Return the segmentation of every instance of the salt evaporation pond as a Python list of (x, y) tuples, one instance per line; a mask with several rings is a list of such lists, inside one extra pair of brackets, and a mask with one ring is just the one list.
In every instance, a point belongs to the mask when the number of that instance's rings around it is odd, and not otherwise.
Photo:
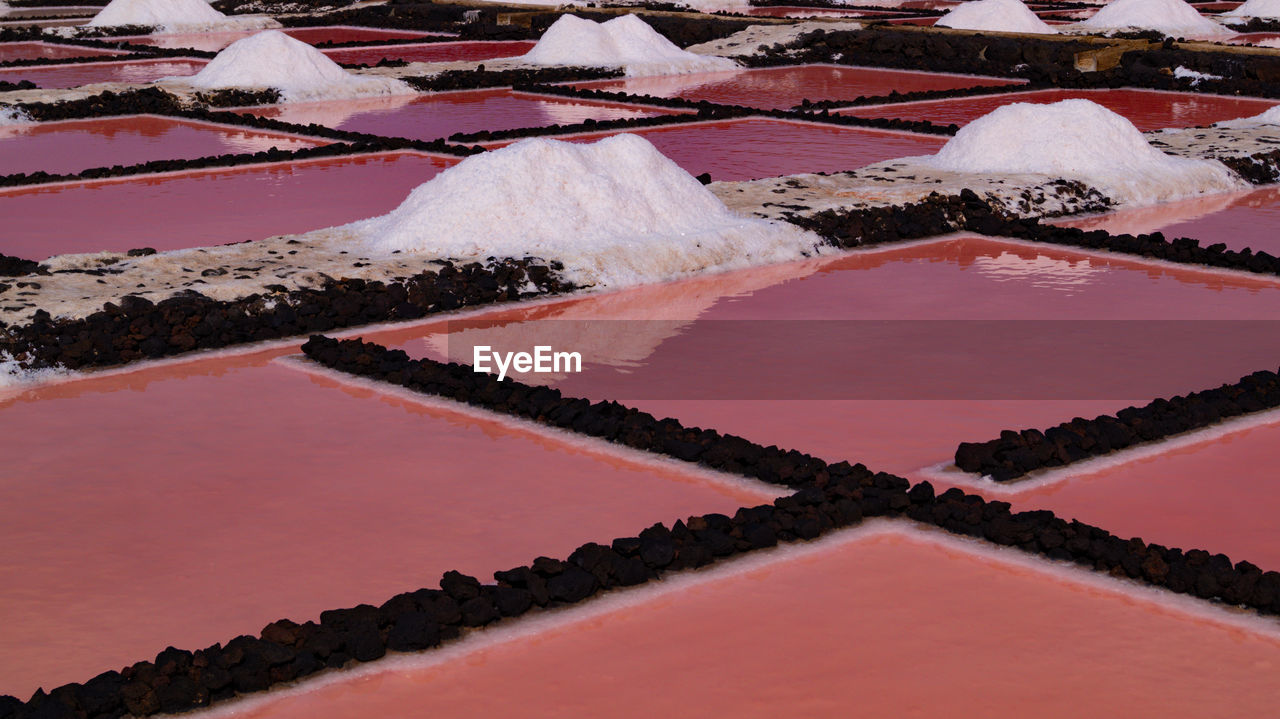
[(458, 133), (580, 123), (588, 119), (600, 121), (678, 114), (671, 110), (572, 99), (518, 92), (508, 89), (495, 89), (381, 97), (350, 101), (334, 101), (290, 104), (254, 109), (256, 115), (302, 124), (315, 123), (339, 129), (426, 140), (442, 138)]
[(323, 140), (188, 120), (144, 115), (0, 126), (0, 175), (41, 170), (51, 173), (72, 173), (91, 168), (138, 164), (155, 160), (188, 159), (230, 153), (251, 153), (276, 148), (285, 150), (330, 144)]
[(774, 493), (714, 482), (672, 469), (639, 464), (593, 448), (360, 390), (267, 360), (293, 348), (252, 356), (199, 360), (33, 389), (0, 401), (5, 421), (6, 481), (0, 489), (0, 577), (10, 590), (0, 594), (0, 645), (24, 650), (0, 654), (0, 692), (27, 697), (39, 686), (49, 688), (152, 656), (169, 645), (196, 648), (258, 630), (275, 619), (315, 620), (321, 610), (367, 602), (377, 605), (398, 593), (436, 584), (446, 569), (486, 577), (540, 555), (565, 556), (584, 542), (633, 534), (661, 518), (725, 511), (769, 501)]
[(12, 42), (0, 43), (0, 62), (8, 62), (16, 60), (47, 59), (59, 59), (127, 54), (117, 50), (97, 48), (34, 41), (32, 42)]
[(882, 96), (894, 91), (906, 92), (1020, 84), (1025, 81), (1015, 79), (873, 68), (826, 65), (807, 65), (726, 72), (646, 77), (574, 83), (578, 87), (661, 97), (678, 97), (689, 100), (772, 109), (788, 109), (807, 99), (851, 100), (861, 96)]
[(1223, 242), (1228, 248), (1239, 250), (1249, 248), (1280, 256), (1280, 239), (1274, 229), (1280, 218), (1280, 188), (1265, 186), (1256, 189), (1235, 193), (1209, 196), (1162, 204), (1146, 208), (1137, 208), (1085, 218), (1058, 221), (1054, 224), (1091, 229), (1104, 229), (1111, 232), (1138, 234), (1160, 231), (1169, 238), (1190, 237), (1200, 241), (1201, 247)]
[[(709, 172), (715, 181), (736, 181), (808, 172), (827, 172), (851, 170), (878, 162), (910, 155), (932, 154), (945, 143), (945, 137), (769, 119), (749, 118), (679, 126), (635, 129), (628, 131), (643, 137), (692, 175)], [(574, 142), (593, 142), (612, 133), (589, 133), (561, 138)], [(483, 143), (495, 148), (510, 143)]]
[[(162, 251), (261, 239), (275, 235), (298, 233), (350, 222), (393, 210), (408, 192), (458, 160), (408, 151), (192, 172), (0, 190), (0, 216), (5, 217), (5, 233), (0, 239), (0, 253), (35, 259), (66, 253), (126, 250), (146, 246)], [(153, 212), (159, 202), (168, 209), (164, 213)]]
[(265, 697), (245, 705), (237, 716), (255, 719), (457, 715), (460, 706), (475, 715), (655, 717), (680, 715), (692, 707), (714, 707), (718, 716), (848, 717), (853, 706), (860, 717), (945, 716), (982, 718), (1026, 714), (1047, 718), (1115, 715), (1156, 719), (1233, 715), (1267, 714), (1280, 697), (1272, 672), (1280, 657), (1280, 641), (1273, 632), (1260, 633), (1167, 605), (1165, 600), (1030, 567), (1016, 551), (974, 554), (956, 540), (923, 534), (850, 530), (807, 548), (709, 571), (698, 581), (664, 594), (636, 592), (589, 615), (573, 610), (535, 633), (484, 646), (437, 663), (411, 663), (286, 696)]
[(1199, 126), (1260, 114), (1276, 104), (1273, 100), (1129, 89), (1114, 90), (1051, 90), (857, 107), (841, 110), (837, 114), (857, 116), (924, 120), (943, 125), (951, 124), (964, 125), (1004, 105), (1015, 102), (1049, 103), (1078, 98), (1095, 102), (1127, 118), (1141, 131)]
[(384, 59), (394, 61), (417, 62), (440, 62), (481, 61), (522, 55), (530, 50), (536, 43), (521, 41), (463, 41), (459, 42), (444, 42), (333, 49), (322, 50), (327, 57), (340, 64), (366, 64), (373, 65)]
[(0, 81), (16, 82), (28, 80), (45, 89), (61, 89), (101, 83), (149, 83), (164, 77), (193, 75), (203, 68), (207, 61), (196, 59), (152, 59), (22, 67), (0, 69)]
[(900, 14), (891, 9), (887, 10), (848, 9), (820, 7), (774, 6), (761, 7), (757, 5), (744, 9), (743, 14), (753, 17), (775, 17), (798, 18), (823, 17), (846, 18), (868, 18), (875, 19), (881, 16)]
[[(550, 306), (502, 310), (474, 321), (424, 326), (422, 330), (367, 335), (416, 355), (470, 362), (474, 343), (528, 350), (536, 338), (552, 336), (558, 345), (582, 347), (584, 373), (551, 379), (568, 394), (624, 400), (651, 413), (773, 444), (914, 476), (923, 468), (950, 461), (958, 442), (990, 438), (1009, 427), (1050, 426), (1077, 416), (1093, 416), (1150, 400), (1158, 391), (1183, 392), (1215, 385), (1273, 364), (1278, 348), (1252, 325), (1210, 322), (1171, 326), (1136, 322), (1114, 325), (1082, 320), (1272, 320), (1280, 303), (1280, 282), (1112, 259), (973, 238), (940, 241), (794, 265), (790, 272), (753, 270), (567, 301)], [(1055, 389), (1058, 374), (1043, 378), (1038, 361), (1052, 365), (1061, 337), (1023, 324), (1058, 319), (1073, 333), (1084, 327), (1087, 337), (1106, 342), (1107, 363), (1095, 361), (1092, 346), (1060, 349), (1063, 389)], [(834, 346), (827, 333), (846, 332), (854, 348), (827, 359), (810, 351), (803, 374), (786, 368), (809, 349)], [(1151, 349), (1125, 339), (1129, 334), (1160, 338), (1154, 349), (1178, 346), (1186, 355), (1153, 370)], [(1223, 329), (1230, 352), (1177, 344), (1181, 332), (1197, 337)], [(996, 335), (1033, 361), (1003, 363), (996, 350), (984, 348), (985, 337)], [(1020, 334), (1036, 344), (1021, 349), (1011, 344)], [(966, 327), (964, 320), (1008, 320)], [(462, 332), (469, 326), (490, 327), (482, 332)], [(1139, 386), (1152, 396), (1131, 395)]]
[[(308, 44), (359, 42), (377, 42), (391, 40), (404, 40), (445, 35), (440, 33), (346, 26), (322, 26), (299, 28), (281, 28), (281, 32)], [(213, 52), (220, 50), (234, 42), (256, 34), (258, 30), (200, 33), (169, 33), (115, 38), (129, 43), (168, 48), (189, 48)]]

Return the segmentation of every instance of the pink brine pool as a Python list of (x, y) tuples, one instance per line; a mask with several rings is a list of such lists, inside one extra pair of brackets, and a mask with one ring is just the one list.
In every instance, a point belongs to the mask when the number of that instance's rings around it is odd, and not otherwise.
[(357, 389), (276, 363), (262, 356), (149, 369), (30, 391), (0, 403), (7, 465), (0, 491), (0, 611), (0, 692), (23, 696), (151, 657), (169, 645), (195, 649), (258, 630), (275, 619), (314, 620), (322, 610), (364, 602), (379, 604), (397, 593), (437, 585), (442, 573), (451, 568), (489, 580), (493, 572), (527, 563), (538, 555), (565, 556), (582, 543), (633, 535), (653, 522), (765, 503), (772, 493), (715, 483), (670, 469), (633, 463), (587, 447)]
[[(252, 240), (337, 225), (385, 213), (397, 206), (412, 189), (458, 160), (414, 153), (390, 153), (160, 176), (0, 190), (0, 216), (5, 217), (5, 231), (0, 240), (0, 253), (40, 260), (54, 254), (124, 250), (146, 246), (160, 251)], [(154, 211), (161, 204), (166, 212)]]
[(1004, 105), (1017, 102), (1036, 103), (1049, 103), (1078, 98), (1088, 99), (1124, 116), (1142, 131), (1198, 126), (1226, 120), (1257, 115), (1275, 105), (1275, 101), (1252, 98), (1240, 98), (1199, 94), (1123, 89), (1119, 90), (1051, 90), (860, 107), (852, 107), (839, 113), (847, 115), (922, 120), (944, 125), (953, 124), (963, 125)]
[(824, 65), (745, 70), (741, 71), (637, 78), (579, 83), (579, 87), (662, 97), (672, 97), (770, 109), (785, 109), (800, 104), (802, 100), (852, 100), (858, 97), (887, 95), (892, 91), (905, 92), (952, 89), (980, 86), (1021, 84), (1021, 80), (963, 75)]
[(475, 715), (654, 717), (686, 715), (691, 707), (713, 707), (716, 716), (870, 718), (932, 717), (981, 718), (1027, 715), (1050, 718), (1105, 716), (1158, 719), (1267, 714), (1280, 696), (1271, 670), (1280, 660), (1280, 639), (1165, 606), (1160, 599), (1134, 596), (1117, 587), (1099, 587), (1025, 566), (1015, 551), (976, 555), (956, 540), (890, 532), (861, 537), (840, 535), (800, 552), (709, 572), (699, 581), (656, 594), (642, 591), (592, 614), (570, 611), (554, 625), (436, 662), (413, 663), (355, 680), (341, 681), (243, 707), (240, 716), (257, 719), (456, 715), (460, 706)]
[[(629, 131), (650, 141), (664, 154), (692, 174), (710, 173), (713, 180), (745, 180), (808, 172), (853, 170), (867, 165), (904, 156), (932, 154), (946, 141), (940, 137), (768, 119), (748, 119)], [(575, 142), (593, 142), (608, 134), (584, 134), (563, 138)]]
[(0, 69), (0, 80), (15, 82), (28, 80), (45, 89), (69, 88), (101, 83), (149, 83), (168, 76), (188, 76), (197, 73), (208, 61), (195, 59), (155, 59), (51, 65)]
[(143, 115), (6, 126), (0, 129), (0, 174), (29, 173), (41, 170), (51, 173), (72, 173), (91, 168), (143, 163), (154, 160), (195, 158), (228, 153), (252, 153), (272, 148), (291, 149), (329, 144), (328, 142), (269, 132), (177, 119)]
[(119, 51), (114, 50), (41, 42), (13, 42), (11, 43), (0, 43), (0, 62), (7, 62), (15, 60), (40, 59), (60, 59), (124, 54)]
[(255, 110), (256, 114), (295, 123), (307, 124), (312, 122), (339, 129), (426, 140), (482, 130), (499, 130), (580, 123), (588, 119), (609, 120), (648, 117), (675, 113), (667, 110), (634, 107), (616, 103), (602, 103), (516, 92), (504, 89), (384, 97), (365, 100), (284, 105)]
[[(376, 28), (341, 26), (290, 28), (281, 29), (285, 34), (312, 45), (327, 43), (374, 42), (393, 40), (404, 40), (442, 35), (443, 33), (408, 31)], [(169, 48), (189, 48), (215, 52), (238, 40), (252, 35), (260, 31), (230, 31), (206, 33), (180, 33), (122, 37), (116, 39), (138, 44)]]
[(373, 65), (384, 59), (394, 61), (417, 62), (438, 62), (479, 61), (523, 55), (534, 46), (534, 42), (512, 41), (497, 41), (493, 42), (447, 42), (330, 49), (323, 50), (324, 54), (336, 62), (344, 64), (366, 64)]

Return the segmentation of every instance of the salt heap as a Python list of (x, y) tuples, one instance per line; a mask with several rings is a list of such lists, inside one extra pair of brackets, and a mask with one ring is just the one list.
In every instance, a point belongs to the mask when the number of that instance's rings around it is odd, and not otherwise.
[(163, 82), (180, 83), (203, 89), (248, 88), (273, 88), (280, 91), (284, 102), (350, 98), (361, 96), (410, 93), (414, 90), (405, 83), (393, 78), (355, 75), (346, 71), (318, 50), (279, 31), (268, 30), (233, 43), (224, 49), (195, 76), (167, 78)]
[(734, 70), (739, 66), (728, 58), (702, 56), (680, 49), (635, 15), (627, 14), (602, 23), (598, 23), (571, 15), (564, 15), (547, 29), (533, 49), (519, 59), (534, 65), (623, 67), (626, 77)]
[(1144, 204), (1242, 187), (1244, 183), (1219, 162), (1168, 156), (1148, 143), (1136, 127), (1125, 118), (1089, 100), (1073, 99), (1050, 104), (1013, 103), (999, 108), (962, 128), (936, 155), (922, 159), (922, 164), (940, 169), (966, 173), (1038, 174), (1061, 178), (1081, 180), (1120, 203)]
[(566, 277), (580, 285), (617, 286), (663, 281), (696, 271), (723, 270), (793, 260), (819, 253), (825, 245), (819, 237), (786, 224), (745, 217), (733, 213), (701, 183), (637, 135), (620, 134), (587, 145), (532, 137), (501, 149), (472, 156), (412, 191), (400, 206), (388, 214), (320, 233), (336, 233), (340, 242), (354, 244), (380, 257), (398, 251), (459, 260), (532, 256), (564, 263)]
[(1193, 7), (1182, 0), (1115, 0), (1081, 23), (1077, 23), (1074, 27), (1087, 30), (1155, 30), (1174, 37), (1192, 37), (1207, 38), (1234, 35), (1232, 31), (1202, 15)]
[(1043, 21), (1019, 0), (975, 0), (957, 5), (935, 23), (936, 26), (957, 29), (998, 32), (1051, 34), (1056, 34), (1057, 30)]
[(1220, 14), (1225, 18), (1241, 18), (1280, 19), (1280, 0), (1249, 0), (1234, 9)]
[(1219, 122), (1214, 125), (1218, 127), (1229, 128), (1250, 128), (1268, 125), (1280, 125), (1280, 105), (1276, 105), (1261, 114), (1251, 117)]
[(165, 28), (219, 24), (228, 20), (227, 16), (210, 6), (206, 0), (111, 0), (87, 25), (91, 27), (138, 25)]

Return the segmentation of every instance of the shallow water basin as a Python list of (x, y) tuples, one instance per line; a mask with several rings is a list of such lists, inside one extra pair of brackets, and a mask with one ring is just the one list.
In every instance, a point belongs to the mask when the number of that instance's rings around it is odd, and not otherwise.
[(339, 129), (426, 140), (442, 138), (458, 133), (580, 123), (588, 119), (599, 121), (657, 116), (676, 113), (669, 110), (633, 107), (617, 103), (604, 103), (516, 92), (508, 89), (496, 89), (382, 97), (352, 101), (301, 103), (253, 109), (254, 114), (301, 124), (315, 123)]
[(1123, 89), (1119, 90), (1051, 90), (850, 108), (838, 112), (844, 115), (924, 120), (943, 125), (952, 124), (964, 125), (1004, 105), (1017, 102), (1050, 103), (1068, 99), (1088, 99), (1124, 116), (1142, 131), (1207, 125), (1219, 121), (1256, 115), (1273, 106), (1275, 101), (1252, 98), (1239, 98), (1198, 94)]
[(343, 64), (364, 64), (373, 65), (382, 60), (413, 62), (438, 62), (481, 61), (522, 55), (530, 50), (536, 43), (520, 41), (470, 42), (472, 41), (391, 45), (372, 47), (342, 48), (323, 50), (324, 54), (336, 62)]
[(762, 503), (773, 494), (620, 458), (612, 452), (351, 387), (268, 359), (282, 350), (251, 356), (193, 361), (34, 389), (0, 401), (7, 461), (0, 496), (0, 646), (22, 649), (0, 653), (0, 692), (23, 696), (153, 656), (168, 645), (195, 649), (258, 630), (275, 619), (315, 620), (320, 611), (365, 602), (379, 604), (399, 592), (435, 585), (449, 568), (490, 580), (493, 571), (527, 563), (540, 554), (564, 557), (581, 543), (634, 534), (657, 520)]
[(73, 45), (50, 43), (34, 41), (36, 42), (14, 42), (0, 43), (0, 62), (7, 62), (15, 60), (44, 59), (58, 59), (127, 54), (116, 50), (85, 47)]
[[(446, 33), (395, 30), (389, 29), (346, 26), (325, 26), (320, 27), (282, 28), (282, 32), (294, 38), (312, 45), (327, 43), (374, 42), (410, 39), (445, 35)], [(169, 48), (187, 48), (215, 52), (236, 41), (257, 34), (258, 30), (199, 33), (174, 33), (116, 38), (135, 44)]]
[(689, 100), (772, 109), (787, 109), (800, 104), (802, 100), (851, 100), (861, 96), (882, 96), (895, 90), (901, 92), (953, 89), (981, 86), (1021, 84), (1021, 80), (964, 75), (828, 65), (809, 65), (805, 66), (598, 81), (574, 84), (578, 87), (661, 97), (678, 97)]
[(0, 126), (0, 174), (29, 173), (41, 170), (51, 173), (73, 173), (90, 168), (137, 164), (155, 160), (195, 158), (230, 153), (252, 153), (272, 148), (293, 149), (329, 144), (325, 141), (278, 133), (158, 116), (140, 115), (96, 119)]
[(149, 83), (164, 77), (193, 75), (203, 68), (207, 61), (198, 59), (177, 59), (134, 60), (68, 64), (10, 68), (0, 68), (0, 80), (14, 82), (28, 80), (45, 89), (69, 88), (101, 83)]
[[(308, 231), (383, 214), (395, 208), (411, 190), (458, 160), (410, 152), (403, 152), (124, 179), (0, 190), (0, 213), (5, 219), (5, 233), (0, 239), (0, 253), (38, 260), (56, 254), (151, 247), (160, 251), (230, 243)], [(153, 210), (160, 205), (167, 209), (160, 214)]]

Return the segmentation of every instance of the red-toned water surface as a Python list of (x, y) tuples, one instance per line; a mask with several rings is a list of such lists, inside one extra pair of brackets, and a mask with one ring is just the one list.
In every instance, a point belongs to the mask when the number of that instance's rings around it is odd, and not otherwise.
[(257, 630), (275, 619), (314, 620), (322, 610), (364, 602), (378, 604), (400, 592), (434, 585), (449, 568), (483, 578), (541, 555), (564, 556), (583, 543), (634, 534), (653, 522), (769, 501), (770, 494), (625, 460), (592, 448), (383, 396), (267, 361), (272, 354), (197, 361), (35, 389), (0, 402), (6, 465), (0, 503), (0, 646), (15, 648), (0, 654), (0, 692), (23, 696), (153, 656), (169, 644), (194, 649)]
[(327, 142), (270, 132), (178, 119), (144, 115), (0, 126), (0, 174), (41, 171), (52, 173), (71, 173), (90, 168), (137, 164), (154, 160), (195, 158), (228, 153), (252, 153), (272, 148), (291, 149), (328, 144)]
[(1277, 104), (1272, 100), (1128, 89), (1115, 90), (1051, 90), (850, 108), (839, 113), (861, 117), (881, 117), (931, 121), (937, 124), (966, 124), (1004, 105), (1017, 102), (1048, 103), (1077, 98), (1088, 99), (1124, 116), (1142, 131), (1206, 125), (1225, 120), (1255, 116)]
[(1213, 195), (1073, 220), (1059, 221), (1055, 224), (1091, 229), (1102, 229), (1115, 233), (1139, 234), (1160, 231), (1170, 238), (1189, 237), (1200, 241), (1201, 247), (1223, 242), (1228, 248), (1239, 250), (1247, 248), (1280, 256), (1280, 239), (1275, 230), (1280, 218), (1280, 187), (1263, 187), (1248, 191)]
[[(326, 27), (284, 28), (280, 31), (300, 41), (313, 45), (325, 43), (372, 42), (409, 39), (445, 35), (441, 33), (346, 26), (328, 26)], [(203, 33), (179, 33), (121, 37), (115, 39), (137, 44), (168, 48), (189, 48), (206, 51), (218, 51), (236, 41), (256, 34), (261, 30), (246, 30)]]
[(323, 50), (324, 54), (336, 62), (346, 64), (375, 64), (384, 59), (411, 62), (434, 62), (479, 61), (523, 55), (531, 49), (535, 43), (522, 41), (497, 41), (491, 42), (467, 41), (393, 45), (373, 47), (345, 48)]
[(627, 106), (617, 103), (601, 103), (517, 92), (506, 89), (497, 89), (383, 97), (352, 101), (289, 104), (253, 110), (257, 115), (304, 124), (313, 122), (334, 128), (401, 137), (429, 140), (482, 130), (499, 130), (580, 123), (588, 119), (607, 120), (647, 117), (676, 113), (668, 110)]
[(1266, 47), (1277, 47), (1277, 43), (1280, 42), (1280, 33), (1272, 32), (1262, 32), (1260, 33), (1248, 33), (1240, 34), (1225, 40), (1228, 44), (1245, 45), (1252, 45)]
[(72, 45), (48, 43), (44, 42), (10, 42), (0, 44), (0, 62), (6, 62), (23, 59), (57, 59), (127, 54), (121, 51)]
[[(747, 119), (679, 126), (629, 130), (651, 142), (661, 152), (692, 174), (710, 173), (713, 180), (736, 181), (801, 173), (853, 170), (870, 164), (905, 156), (934, 154), (946, 141), (940, 137), (769, 119), (751, 118)], [(593, 133), (562, 138), (574, 142), (593, 142), (613, 133)], [(505, 146), (508, 142), (489, 143), (493, 146)]]
[(162, 251), (243, 241), (308, 231), (379, 215), (394, 209), (412, 189), (458, 160), (407, 152), (298, 162), (149, 177), (0, 190), (0, 216), (5, 217), (5, 231), (0, 240), (0, 253), (35, 259), (71, 252), (120, 251), (146, 246)]
[(146, 83), (170, 76), (188, 76), (197, 73), (208, 61), (195, 59), (154, 59), (36, 66), (0, 69), (0, 81), (17, 82), (26, 80), (36, 83), (40, 88), (51, 89), (68, 88), (100, 83)]
[[(417, 355), (471, 362), (474, 344), (527, 352), (538, 343), (582, 352), (586, 372), (546, 379), (570, 395), (624, 400), (654, 414), (816, 454), (832, 461), (846, 459), (905, 474), (952, 459), (957, 443), (996, 437), (1001, 429), (1052, 425), (1079, 415), (1091, 417), (1158, 396), (1205, 388), (1271, 365), (1280, 349), (1263, 328), (1209, 320), (1271, 320), (1280, 308), (1280, 287), (1273, 281), (1154, 266), (1122, 258), (1102, 258), (968, 237), (835, 259), (735, 273), (496, 313), (476, 320), (367, 336)], [(1168, 327), (1136, 320), (1203, 320), (1193, 325)], [(1218, 336), (1221, 346), (1180, 340)]]
[(1199, 548), (1227, 554), (1234, 561), (1247, 560), (1267, 570), (1280, 570), (1280, 548), (1275, 539), (1275, 510), (1280, 504), (1280, 488), (1275, 481), (1274, 464), (1280, 436), (1280, 424), (1269, 424), (1198, 442), (1191, 436), (1187, 445), (1165, 451), (1159, 455), (1101, 469), (1081, 472), (1063, 481), (1032, 488), (1004, 498), (1014, 503), (1016, 509), (1052, 509), (1055, 513), (1103, 527), (1120, 536), (1141, 536), (1147, 541), (1186, 549)]
[(851, 100), (861, 96), (882, 96), (894, 91), (907, 92), (1021, 84), (1021, 80), (964, 75), (828, 65), (799, 66), (710, 73), (647, 77), (576, 83), (578, 87), (661, 97), (672, 97), (770, 109), (788, 109), (805, 100)]
[(1148, 599), (1085, 584), (1003, 560), (1004, 555), (976, 556), (949, 542), (891, 534), (844, 541), (840, 534), (812, 553), (712, 575), (706, 581), (591, 616), (566, 614), (563, 623), (432, 665), (399, 668), (245, 706), (240, 716), (268, 719), (374, 716), (682, 716), (693, 707), (713, 707), (717, 717), (988, 717), (1030, 715), (1038, 717), (1118, 716), (1157, 719), (1266, 715), (1280, 698), (1273, 671), (1280, 659), (1280, 640), (1173, 609)]

